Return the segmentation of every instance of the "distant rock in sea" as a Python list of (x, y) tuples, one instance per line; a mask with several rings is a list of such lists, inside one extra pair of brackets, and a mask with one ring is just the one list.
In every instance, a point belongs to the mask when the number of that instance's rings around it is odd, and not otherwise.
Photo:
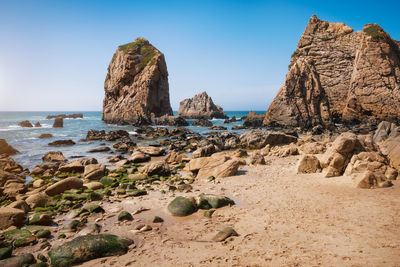
[(308, 128), (318, 125), (328, 125), (334, 122), (358, 122), (376, 118), (381, 119), (396, 119), (400, 114), (400, 55), (399, 42), (391, 39), (389, 35), (377, 24), (368, 24), (364, 26), (363, 30), (353, 33), (353, 29), (342, 23), (333, 23), (320, 20), (314, 15), (310, 20), (292, 56), (286, 80), (268, 109), (263, 124), (265, 126), (297, 126)]
[(195, 119), (204, 118), (209, 119), (216, 118), (225, 119), (229, 117), (224, 113), (222, 107), (215, 105), (211, 97), (205, 92), (200, 92), (202, 93), (197, 94), (192, 98), (186, 99), (180, 102), (180, 106), (178, 112), (179, 115), (185, 118), (190, 119)]
[(164, 56), (161, 52), (149, 43), (149, 41), (143, 38), (136, 38), (135, 42), (126, 44), (118, 47), (109, 65), (104, 87), (105, 91), (105, 95), (103, 103), (103, 113), (102, 118), (106, 123), (123, 124), (140, 125), (151, 124), (152, 117), (159, 117), (173, 114), (170, 103), (168, 77), (167, 67)]
[(68, 118), (70, 119), (83, 118), (83, 114), (81, 113), (75, 113), (73, 114), (68, 114), (70, 115), (63, 114), (53, 115), (49, 115), (45, 118), (48, 119), (62, 118), (64, 119)]
[(17, 124), (21, 127), (33, 127), (33, 126), (30, 121), (26, 120), (21, 122), (20, 122)]

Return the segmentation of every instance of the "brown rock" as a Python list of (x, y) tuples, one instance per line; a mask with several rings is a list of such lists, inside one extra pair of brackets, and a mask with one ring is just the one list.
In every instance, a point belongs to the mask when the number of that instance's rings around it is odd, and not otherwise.
[(84, 172), (84, 165), (82, 164), (82, 160), (76, 160), (72, 162), (61, 166), (59, 167), (58, 171), (62, 172), (66, 172), (71, 173), (71, 172), (80, 173)]
[(7, 207), (12, 208), (23, 210), (25, 214), (31, 211), (31, 210), (28, 204), (23, 200), (18, 200), (16, 201), (15, 201), (8, 205)]
[(50, 196), (54, 196), (58, 194), (62, 193), (67, 190), (74, 189), (79, 189), (83, 187), (83, 182), (80, 178), (72, 177), (68, 177), (70, 178), (66, 178), (48, 187), (45, 191), (46, 194)]
[(17, 124), (22, 127), (33, 127), (33, 125), (27, 120), (20, 122)]
[(22, 226), (25, 219), (25, 213), (23, 210), (9, 207), (1, 207), (0, 210), (0, 229), (2, 230), (6, 229), (11, 226)]
[(53, 136), (52, 134), (44, 133), (45, 134), (41, 134), (39, 137), (39, 139), (50, 138), (54, 137)]
[(192, 98), (188, 98), (180, 102), (180, 106), (178, 110), (178, 113), (181, 117), (191, 119), (208, 118), (206, 119), (218, 118), (225, 119), (229, 117), (225, 114), (220, 106), (215, 105), (210, 96), (208, 96), (206, 92), (202, 92), (197, 94)]
[(62, 152), (58, 151), (49, 151), (51, 152), (47, 152), (42, 158), (42, 161), (45, 162), (65, 162), (68, 160), (63, 156)]
[(167, 66), (163, 54), (153, 46), (145, 38), (136, 38), (135, 42), (124, 45), (118, 47), (109, 66), (105, 82), (105, 97), (103, 103), (103, 120), (108, 123), (127, 124), (127, 123), (137, 125), (151, 123), (151, 113), (156, 117), (173, 114), (170, 104)]
[(222, 164), (215, 167), (209, 167), (207, 166), (202, 168), (198, 171), (197, 178), (201, 179), (210, 178), (208, 177), (213, 176), (216, 178), (221, 178), (225, 177), (234, 176), (236, 173), (241, 163), (239, 160), (235, 159), (230, 159)]
[(55, 119), (53, 124), (53, 128), (63, 128), (63, 118), (59, 117), (58, 117), (56, 118)]
[(151, 163), (145, 166), (144, 167), (142, 170), (143, 173), (149, 176), (156, 175), (165, 176), (169, 176), (171, 173), (171, 171), (168, 164), (164, 161), (156, 161), (158, 162)]
[(0, 139), (0, 154), (4, 154), (9, 155), (7, 156), (13, 155), (19, 152), (19, 151), (15, 149), (7, 143), (5, 139)]
[(140, 163), (149, 161), (152, 158), (146, 154), (140, 151), (135, 151), (128, 159), (129, 162), (134, 163)]
[(138, 150), (143, 153), (147, 154), (151, 156), (160, 156), (164, 154), (166, 149), (159, 147), (147, 146), (149, 147), (138, 147)]
[(84, 186), (85, 186), (89, 189), (95, 190), (104, 188), (104, 185), (102, 183), (95, 181), (93, 182), (92, 182), (84, 184)]
[(391, 182), (386, 180), (385, 176), (381, 174), (368, 171), (366, 172), (353, 174), (352, 178), (355, 186), (358, 188), (368, 189), (375, 188), (389, 187), (393, 185), (392, 184)]
[(58, 140), (48, 143), (49, 146), (70, 146), (75, 145), (75, 142), (71, 140)]
[(43, 126), (39, 123), (41, 122), (36, 122), (34, 125), (34, 127), (41, 127)]
[(320, 171), (320, 163), (317, 157), (316, 157), (312, 155), (304, 155), (299, 161), (297, 169), (297, 173), (315, 173), (319, 171)]
[(105, 165), (99, 164), (92, 164), (85, 166), (84, 174), (84, 178), (90, 180), (97, 180), (102, 178), (102, 177), (106, 175), (106, 169)]
[(45, 206), (49, 200), (50, 202), (51, 198), (46, 194), (47, 193), (41, 192), (29, 196), (29, 197), (25, 199), (25, 202), (33, 209), (37, 207), (45, 207)]
[(243, 124), (243, 126), (248, 127), (262, 127), (264, 118), (265, 118), (265, 114), (257, 114), (253, 111), (250, 111), (245, 120)]
[(282, 87), (268, 109), (263, 124), (267, 126), (292, 126), (311, 127), (317, 125), (330, 125), (334, 121), (361, 121), (373, 118), (398, 118), (400, 111), (400, 62), (398, 42), (394, 41), (377, 24), (367, 24), (362, 31), (353, 33), (353, 29), (342, 23), (332, 23), (320, 20), (314, 15), (310, 20), (299, 42), (296, 50), (292, 56), (288, 74)]

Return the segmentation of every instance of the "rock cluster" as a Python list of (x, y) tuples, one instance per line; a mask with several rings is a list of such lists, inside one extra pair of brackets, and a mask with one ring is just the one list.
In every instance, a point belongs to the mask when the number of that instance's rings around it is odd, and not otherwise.
[(73, 113), (75, 114), (71, 114), (65, 115), (67, 114), (50, 115), (47, 116), (46, 119), (53, 119), (57, 118), (70, 119), (83, 118), (83, 114), (81, 113)]
[(192, 98), (188, 98), (180, 102), (180, 105), (178, 110), (178, 114), (184, 118), (191, 119), (198, 119), (203, 118), (210, 119), (215, 118), (226, 119), (228, 118), (221, 107), (214, 104), (214, 103), (210, 96), (206, 92), (202, 92), (197, 94)]
[(118, 47), (110, 63), (104, 85), (105, 95), (103, 103), (103, 111), (102, 118), (107, 123), (140, 125), (147, 124), (151, 124), (151, 117), (160, 117), (164, 115), (172, 115), (172, 110), (170, 104), (167, 66), (165, 60), (164, 55), (144, 38), (136, 38), (135, 42), (126, 44)]
[(268, 109), (263, 124), (267, 126), (300, 126), (306, 128), (318, 125), (327, 126), (339, 121), (352, 122), (365, 121), (372, 118), (387, 119), (397, 119), (400, 114), (400, 56), (399, 43), (393, 40), (382, 28), (375, 24), (368, 24), (364, 26), (363, 31), (353, 33), (353, 29), (342, 23), (331, 23), (319, 19), (314, 15), (310, 20), (299, 42), (296, 50), (292, 56), (286, 80)]

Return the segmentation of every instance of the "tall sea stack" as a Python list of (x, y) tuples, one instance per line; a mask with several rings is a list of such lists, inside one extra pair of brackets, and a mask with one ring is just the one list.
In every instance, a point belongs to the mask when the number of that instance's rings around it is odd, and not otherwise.
[(376, 118), (383, 119), (397, 119), (400, 114), (400, 42), (393, 40), (378, 24), (368, 24), (364, 26), (363, 31), (353, 32), (352, 28), (342, 23), (331, 23), (319, 19), (314, 15), (310, 20), (292, 56), (286, 80), (268, 109), (263, 124), (267, 126), (298, 126), (306, 128), (318, 125), (324, 125), (336, 122), (358, 122)]
[(173, 115), (170, 103), (168, 77), (168, 73), (164, 55), (144, 38), (136, 38), (135, 42), (126, 44), (118, 47), (109, 65), (104, 87), (105, 91), (105, 95), (103, 103), (103, 112), (102, 119), (107, 123), (121, 124), (142, 125), (151, 124), (152, 118), (167, 115)]

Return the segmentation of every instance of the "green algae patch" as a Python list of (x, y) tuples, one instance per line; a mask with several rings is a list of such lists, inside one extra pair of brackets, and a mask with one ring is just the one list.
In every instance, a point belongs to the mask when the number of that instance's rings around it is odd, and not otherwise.
[(51, 266), (58, 267), (70, 266), (76, 264), (82, 263), (93, 259), (111, 256), (126, 254), (129, 245), (134, 242), (131, 240), (121, 238), (115, 235), (105, 235), (97, 235), (81, 236), (54, 249), (49, 252), (49, 256), (51, 261)]
[(223, 196), (219, 196), (208, 194), (202, 194), (200, 195), (199, 196), (199, 208), (202, 209), (209, 209), (213, 208), (215, 209), (230, 205), (234, 205), (235, 204), (234, 201), (227, 197)]
[(375, 24), (368, 24), (364, 26), (363, 31), (374, 39), (380, 40), (379, 39), (387, 40), (385, 39), (390, 39), (390, 37), (379, 25)]
[(0, 261), (0, 266), (31, 266), (29, 265), (35, 263), (35, 259), (33, 255), (28, 253), (29, 254), (21, 254), (17, 256), (8, 258)]
[(36, 237), (29, 231), (25, 229), (15, 229), (5, 232), (4, 235), (5, 239), (10, 242), (13, 242), (14, 247), (20, 247), (28, 245), (36, 241)]

